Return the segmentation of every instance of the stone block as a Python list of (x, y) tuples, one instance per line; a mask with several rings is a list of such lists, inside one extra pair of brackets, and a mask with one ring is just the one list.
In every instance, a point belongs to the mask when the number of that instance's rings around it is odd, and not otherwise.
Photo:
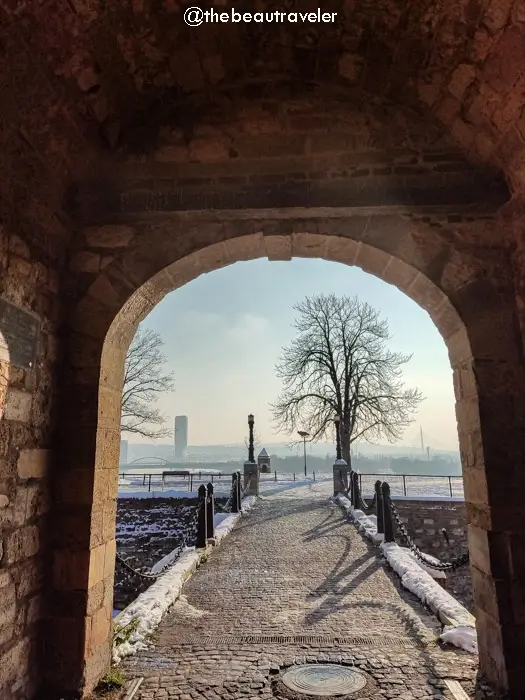
[(93, 647), (90, 655), (86, 662), (84, 671), (85, 675), (86, 689), (90, 690), (96, 685), (100, 678), (104, 676), (109, 669), (111, 661), (111, 646), (109, 638), (108, 640), (97, 647)]
[(26, 513), (25, 517), (27, 521), (33, 518), (39, 517), (48, 512), (50, 507), (50, 496), (47, 484), (43, 483), (33, 484), (27, 486)]
[(461, 64), (456, 69), (452, 75), (450, 82), (448, 86), (448, 91), (457, 99), (461, 101), (463, 98), (468, 87), (471, 85), (475, 78), (476, 70), (474, 66), (469, 64)]
[(113, 572), (115, 567), (116, 549), (116, 539), (112, 539), (112, 540), (106, 543), (105, 555), (104, 564), (104, 579), (105, 579), (111, 576)]
[(0, 658), (0, 687), (20, 677), (20, 673), (21, 669), (27, 669), (29, 666), (31, 643), (30, 639), (25, 638), (3, 654)]
[(89, 565), (88, 588), (90, 588), (104, 579), (105, 566), (106, 544), (102, 544), (90, 550), (89, 555)]
[(7, 627), (13, 624), (16, 616), (16, 591), (14, 583), (11, 582), (4, 586), (0, 586), (0, 632)]
[(392, 257), (389, 263), (383, 272), (382, 277), (385, 281), (396, 286), (403, 291), (409, 288), (419, 274), (417, 270), (394, 257)]
[(85, 607), (85, 611), (88, 616), (93, 616), (97, 610), (99, 610), (105, 603), (105, 582), (101, 581), (91, 588), (86, 592), (87, 602)]
[(21, 599), (38, 591), (42, 588), (43, 582), (43, 563), (37, 558), (32, 558), (11, 568), (12, 576), (16, 589), (17, 598)]
[(19, 456), (17, 466), (19, 479), (24, 479), (41, 478), (47, 475), (51, 457), (51, 451), (46, 449), (32, 449), (30, 450), (21, 450)]
[(125, 247), (129, 244), (136, 234), (135, 228), (125, 225), (108, 225), (101, 227), (87, 227), (84, 231), (85, 238), (87, 246), (94, 248), (120, 248)]
[(14, 421), (25, 423), (29, 423), (31, 418), (32, 393), (21, 391), (15, 389), (9, 388), (7, 394), (4, 412), (4, 416), (5, 420)]
[(40, 536), (39, 529), (34, 526), (28, 526), (15, 531), (6, 537), (6, 557), (8, 565), (33, 556), (39, 551), (40, 545)]
[(364, 271), (379, 277), (381, 278), (386, 268), (390, 261), (390, 256), (379, 250), (363, 243), (359, 243), (355, 263), (355, 264)]
[(264, 236), (264, 243), (267, 256), (269, 261), (288, 261), (292, 259), (292, 242), (291, 237), (287, 236), (273, 235)]
[(499, 92), (507, 92), (511, 89), (522, 70), (522, 66), (525, 61), (525, 27), (520, 24), (513, 24), (506, 28), (499, 38), (498, 42), (484, 64), (483, 73), (488, 85)]
[(112, 620), (110, 607), (102, 607), (94, 613), (91, 620), (91, 629), (89, 649), (90, 654), (107, 641), (110, 633)]
[[(99, 275), (90, 287), (89, 292), (91, 297), (96, 300), (96, 301), (105, 305), (109, 308), (114, 308), (116, 311), (120, 305), (120, 299), (118, 293), (107, 278), (103, 275)], [(98, 350), (98, 355), (101, 353)]]

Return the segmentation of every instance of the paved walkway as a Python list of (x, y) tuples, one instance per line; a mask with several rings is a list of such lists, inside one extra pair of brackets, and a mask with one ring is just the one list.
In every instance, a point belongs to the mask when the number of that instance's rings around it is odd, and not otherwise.
[(135, 700), (162, 700), (173, 697), (182, 700), (226, 700), (295, 697), (283, 691), (278, 676), (290, 664), (317, 661), (352, 664), (369, 673), (369, 684), (353, 698), (454, 699), (443, 679), (458, 679), (472, 698), (477, 660), (462, 651), (440, 649), (435, 642), (441, 626), (399, 583), (374, 548), (343, 517), (340, 508), (327, 502), (330, 484), (317, 484), (264, 496), (185, 585), (184, 595), (165, 617), (153, 639), (151, 649), (127, 660), (123, 665), (128, 677), (146, 677)]

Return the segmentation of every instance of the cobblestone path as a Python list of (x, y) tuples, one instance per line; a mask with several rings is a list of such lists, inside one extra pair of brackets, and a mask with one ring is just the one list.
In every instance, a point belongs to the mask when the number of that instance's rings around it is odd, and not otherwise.
[(128, 677), (145, 677), (135, 700), (162, 700), (173, 697), (182, 700), (226, 700), (295, 697), (281, 688), (280, 674), (293, 663), (336, 662), (357, 667), (368, 674), (369, 684), (351, 698), (454, 699), (444, 679), (458, 679), (469, 696), (473, 698), (477, 660), (464, 652), (441, 649), (434, 643), (441, 625), (409, 592), (403, 590), (380, 556), (379, 550), (367, 542), (344, 518), (339, 508), (327, 501), (329, 485), (313, 485), (263, 497), (185, 585), (184, 594), (165, 617), (153, 639), (151, 649), (127, 660), (123, 665)]

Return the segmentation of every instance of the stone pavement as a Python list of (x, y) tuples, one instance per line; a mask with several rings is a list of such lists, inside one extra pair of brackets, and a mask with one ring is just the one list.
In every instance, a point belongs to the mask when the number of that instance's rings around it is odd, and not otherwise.
[(402, 589), (396, 576), (387, 568), (378, 551), (345, 521), (339, 508), (328, 502), (330, 484), (322, 483), (265, 495), (185, 585), (184, 595), (166, 615), (152, 641), (151, 649), (123, 662), (127, 677), (145, 677), (135, 700), (157, 700), (173, 698), (180, 700), (225, 700), (297, 697), (284, 689), (279, 679), (283, 671), (293, 663), (336, 662), (354, 666), (368, 673), (368, 685), (351, 698), (453, 699), (443, 680), (458, 679), (469, 697), (473, 698), (477, 659), (456, 649), (443, 650), (435, 643), (441, 627), (435, 617), (423, 608), (414, 596)]

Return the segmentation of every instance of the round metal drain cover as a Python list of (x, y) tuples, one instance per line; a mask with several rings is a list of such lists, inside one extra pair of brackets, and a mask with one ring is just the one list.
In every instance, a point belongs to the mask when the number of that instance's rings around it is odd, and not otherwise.
[(282, 676), (282, 681), (287, 687), (295, 692), (309, 695), (322, 696), (347, 695), (358, 691), (364, 688), (367, 682), (366, 676), (355, 669), (334, 664), (311, 664), (292, 668)]

